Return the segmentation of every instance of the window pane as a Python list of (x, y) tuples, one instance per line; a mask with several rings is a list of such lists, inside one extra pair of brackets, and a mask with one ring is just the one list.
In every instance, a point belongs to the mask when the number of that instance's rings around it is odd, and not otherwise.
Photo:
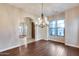
[(52, 28), (56, 28), (56, 21), (51, 21), (49, 27)]
[(64, 36), (64, 20), (54, 20), (50, 22), (49, 25), (49, 35), (54, 36)]
[(56, 28), (51, 28), (49, 31), (49, 35), (54, 35), (55, 37), (56, 33)]
[(56, 29), (52, 29), (52, 35), (56, 35)]
[(52, 30), (53, 29), (49, 28), (49, 35), (53, 36), (52, 35)]
[(57, 23), (57, 27), (61, 27), (64, 28), (64, 20), (58, 20)]
[(58, 28), (58, 34), (56, 35), (60, 36), (64, 36), (64, 28)]

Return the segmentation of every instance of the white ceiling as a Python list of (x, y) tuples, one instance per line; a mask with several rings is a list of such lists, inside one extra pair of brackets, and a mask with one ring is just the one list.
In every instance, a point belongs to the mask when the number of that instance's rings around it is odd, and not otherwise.
[[(62, 12), (66, 10), (74, 7), (79, 5), (79, 4), (75, 3), (44, 3), (43, 6), (43, 11), (45, 16), (51, 16), (58, 13)], [(28, 13), (32, 14), (36, 16), (40, 16), (41, 12), (42, 12), (41, 7), (41, 3), (11, 3), (9, 4), (22, 9)]]

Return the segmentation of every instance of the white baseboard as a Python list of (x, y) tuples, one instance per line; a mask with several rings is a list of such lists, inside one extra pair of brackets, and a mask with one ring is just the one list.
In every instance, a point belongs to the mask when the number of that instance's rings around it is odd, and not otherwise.
[(3, 49), (0, 50), (0, 52), (1, 52), (12, 49), (20, 46), (24, 45), (24, 43), (22, 44), (18, 44), (20, 45), (13, 46)]
[(79, 48), (79, 45), (76, 45), (65, 43), (65, 45), (73, 47)]
[(35, 41), (38, 41), (42, 39), (40, 39), (35, 39)]
[(50, 40), (50, 41), (61, 42), (59, 43), (64, 43), (64, 41), (62, 40)]

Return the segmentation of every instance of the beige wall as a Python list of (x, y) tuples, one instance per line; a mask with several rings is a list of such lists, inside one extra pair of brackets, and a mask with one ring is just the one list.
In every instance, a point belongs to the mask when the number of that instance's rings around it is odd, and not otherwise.
[(18, 37), (16, 32), (18, 27), (18, 23), (20, 19), (21, 13), (20, 15), (20, 10), (17, 9), (12, 7), (5, 4), (0, 4), (0, 50), (4, 50), (12, 46), (18, 45), (19, 43)]
[(66, 18), (65, 23), (65, 44), (68, 45), (72, 46), (79, 47), (79, 36), (78, 38), (79, 34), (78, 35), (79, 31), (79, 7), (75, 7), (75, 8), (70, 9), (65, 12), (65, 20)]
[(36, 36), (35, 34), (36, 41), (41, 40), (47, 40), (48, 38), (48, 34), (47, 27), (42, 28), (38, 26), (35, 26), (35, 30), (37, 30), (35, 32)]
[(42, 39), (47, 40), (47, 27), (41, 28), (40, 26), (39, 28), (39, 32), (40, 36), (39, 34), (39, 39)]
[(61, 12), (63, 13), (59, 13), (53, 16), (48, 16), (48, 20), (51, 21), (53, 19), (60, 20), (60, 19), (65, 17), (65, 12)]
[(19, 36), (18, 31), (18, 27), (21, 21), (22, 22), (23, 22), (25, 17), (32, 17), (33, 19), (33, 16), (29, 14), (28, 14), (24, 11), (18, 8), (11, 6), (7, 4), (0, 4), (0, 51), (2, 51), (15, 47), (19, 46), (24, 44), (24, 40), (23, 39), (19, 39), (18, 34)]

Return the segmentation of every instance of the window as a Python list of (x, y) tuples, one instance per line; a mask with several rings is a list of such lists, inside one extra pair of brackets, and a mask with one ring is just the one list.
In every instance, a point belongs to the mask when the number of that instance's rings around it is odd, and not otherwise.
[(27, 28), (25, 23), (20, 23), (19, 28), (19, 35), (26, 35), (27, 31)]
[(49, 35), (52, 36), (64, 36), (64, 20), (54, 20), (50, 22), (49, 25)]

